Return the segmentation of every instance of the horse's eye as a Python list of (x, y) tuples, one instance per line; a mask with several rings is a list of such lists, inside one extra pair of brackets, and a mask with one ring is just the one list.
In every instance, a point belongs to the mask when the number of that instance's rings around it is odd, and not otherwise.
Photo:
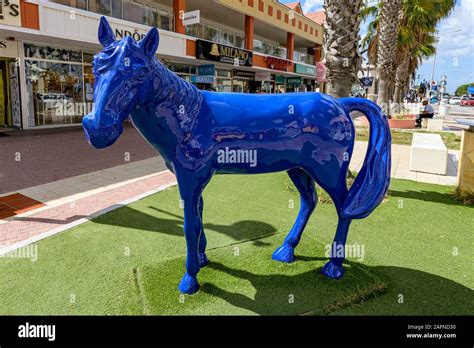
[(140, 80), (145, 78), (147, 74), (147, 70), (146, 68), (142, 68), (142, 70), (141, 68), (137, 76)]

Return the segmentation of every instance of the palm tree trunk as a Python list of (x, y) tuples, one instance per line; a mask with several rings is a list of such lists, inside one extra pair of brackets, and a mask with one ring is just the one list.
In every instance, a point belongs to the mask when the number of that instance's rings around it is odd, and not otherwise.
[(328, 83), (327, 90), (327, 94), (334, 96), (338, 98), (342, 97), (346, 97), (350, 95), (351, 93), (353, 81), (351, 79), (347, 79), (347, 76), (339, 77), (334, 75), (330, 83)]
[(380, 36), (378, 45), (377, 60), (377, 69), (379, 73), (379, 90), (380, 90), (377, 102), (384, 110), (389, 116), (390, 114), (389, 95), (390, 81), (393, 75), (393, 67), (396, 54), (398, 32), (398, 28), (400, 20), (401, 8), (401, 0), (383, 0), (383, 5), (380, 20)]
[(362, 59), (359, 52), (359, 40), (360, 42), (359, 29), (361, 20), (360, 15), (361, 0), (324, 0), (324, 7), (326, 15), (326, 21), (324, 25), (324, 33), (325, 37), (324, 44), (325, 57), (324, 62), (327, 69), (327, 74), (328, 86), (327, 93), (336, 97), (346, 97), (350, 95), (353, 84), (358, 82), (357, 74), (360, 69), (362, 63)]
[(402, 96), (402, 90), (401, 92), (402, 87), (399, 85), (395, 85), (395, 88), (393, 97), (393, 101), (396, 103), (401, 103), (402, 101), (401, 94)]
[(403, 98), (403, 92), (409, 80), (409, 67), (410, 57), (408, 53), (404, 53), (399, 64), (397, 66), (395, 73), (395, 77), (394, 81), (395, 83), (394, 102), (401, 103)]

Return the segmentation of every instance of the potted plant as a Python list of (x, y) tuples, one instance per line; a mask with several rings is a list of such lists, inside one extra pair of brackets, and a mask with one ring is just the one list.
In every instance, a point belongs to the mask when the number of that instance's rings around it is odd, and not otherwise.
[(388, 119), (390, 128), (407, 129), (414, 129), (416, 124), (416, 115), (412, 114), (395, 114), (390, 118)]

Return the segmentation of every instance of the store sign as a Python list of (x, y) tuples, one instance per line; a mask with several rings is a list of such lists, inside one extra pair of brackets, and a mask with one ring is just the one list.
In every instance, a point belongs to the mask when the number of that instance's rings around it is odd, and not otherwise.
[(275, 80), (276, 83), (279, 84), (285, 84), (285, 77), (282, 75), (276, 75)]
[(292, 85), (301, 85), (302, 83), (302, 78), (300, 77), (288, 77), (287, 80), (287, 84)]
[(316, 74), (316, 67), (314, 66), (310, 66), (298, 64), (295, 64), (295, 72), (297, 73), (313, 76), (317, 75)]
[(4, 39), (0, 39), (0, 57), (16, 58), (19, 56), (18, 51), (18, 46), (16, 41), (11, 41)]
[(139, 41), (143, 39), (146, 35), (148, 33), (144, 32), (140, 32), (137, 28), (133, 32), (129, 30), (122, 28), (115, 28), (115, 35), (117, 40), (119, 40), (123, 39), (127, 37), (132, 37), (134, 40)]
[(287, 71), (291, 65), (291, 61), (275, 57), (270, 56), (266, 56), (265, 59), (264, 59), (270, 69), (274, 70)]
[(246, 78), (255, 79), (255, 73), (247, 71), (245, 71), (235, 70), (233, 76), (235, 77), (239, 77)]
[(215, 76), (215, 72), (216, 70), (215, 65), (211, 64), (213, 65), (202, 65), (198, 67), (198, 75), (201, 76)]
[(317, 75), (317, 81), (320, 82), (326, 82), (326, 68), (324, 64), (325, 63), (319, 62), (316, 63), (317, 72), (316, 77)]
[(215, 77), (213, 76), (195, 76), (195, 75), (191, 77), (191, 82), (195, 83), (199, 83), (212, 84), (215, 82)]
[(271, 74), (268, 72), (256, 72), (255, 75), (255, 81), (271, 81)]
[(186, 26), (200, 23), (200, 10), (194, 10), (196, 11), (192, 11), (184, 13), (182, 18), (182, 22), (184, 26)]
[(253, 53), (250, 51), (220, 44), (215, 43), (201, 40), (196, 40), (196, 58), (204, 60), (208, 60), (213, 61), (230, 64), (237, 66), (253, 66)]
[(363, 77), (359, 79), (359, 80), (362, 86), (363, 87), (367, 88), (372, 86), (374, 78), (372, 77)]
[(0, 0), (0, 24), (5, 25), (16, 26), (20, 27), (21, 25), (20, 4), (20, 0)]

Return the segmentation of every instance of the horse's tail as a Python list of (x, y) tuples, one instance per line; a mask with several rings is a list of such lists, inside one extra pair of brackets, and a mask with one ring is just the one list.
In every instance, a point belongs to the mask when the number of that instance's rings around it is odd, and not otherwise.
[(367, 152), (362, 169), (358, 174), (344, 201), (340, 214), (342, 218), (354, 219), (358, 219), (366, 217), (378, 206), (383, 199), (388, 189), (390, 180), (391, 166), (391, 135), (386, 115), (384, 115), (380, 107), (372, 101), (361, 98), (344, 98), (339, 99), (344, 105), (348, 112), (355, 111), (359, 111), (365, 114), (370, 124), (370, 134)]

